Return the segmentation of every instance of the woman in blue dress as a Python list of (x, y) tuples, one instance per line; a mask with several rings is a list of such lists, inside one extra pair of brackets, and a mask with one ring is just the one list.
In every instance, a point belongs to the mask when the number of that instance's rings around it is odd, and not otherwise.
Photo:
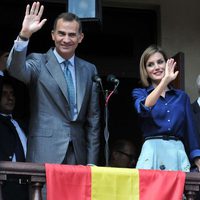
[[(189, 96), (184, 91), (173, 88), (170, 83), (175, 80), (179, 72), (175, 70), (176, 63), (173, 58), (168, 59), (164, 51), (159, 47), (155, 45), (150, 45), (143, 53), (140, 60), (140, 74), (141, 82), (144, 87), (142, 88), (137, 88), (133, 89), (132, 94), (134, 105), (138, 115), (141, 129), (144, 139), (144, 143), (137, 163), (136, 168), (141, 169), (179, 170), (189, 172), (190, 170), (190, 163), (188, 157), (197, 165), (198, 169), (200, 169), (200, 146), (198, 142), (197, 135), (192, 116)], [(189, 152), (187, 156), (185, 149), (186, 145), (189, 149)]]

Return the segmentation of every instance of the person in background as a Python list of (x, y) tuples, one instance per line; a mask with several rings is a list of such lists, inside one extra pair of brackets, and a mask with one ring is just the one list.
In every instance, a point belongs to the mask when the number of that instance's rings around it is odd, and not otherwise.
[(141, 169), (180, 170), (188, 172), (190, 169), (190, 162), (186, 153), (185, 146), (189, 146), (189, 158), (194, 161), (195, 165), (200, 169), (200, 148), (198, 140), (197, 131), (195, 127), (191, 109), (189, 96), (184, 91), (173, 88), (171, 82), (178, 76), (178, 71), (175, 71), (176, 62), (172, 58), (168, 59), (164, 51), (159, 46), (151, 45), (143, 53), (140, 60), (140, 75), (141, 81), (144, 87), (142, 88), (134, 88), (132, 92), (133, 103), (139, 118), (140, 127), (144, 137), (144, 141), (140, 155), (137, 163), (136, 168)]
[(193, 102), (191, 106), (192, 106), (192, 111), (193, 109), (195, 123), (197, 127), (198, 131), (198, 135), (200, 139), (200, 74), (197, 76), (196, 83), (198, 90), (199, 97)]
[[(15, 92), (13, 82), (9, 79), (4, 77), (0, 79), (0, 161), (25, 162), (26, 151), (27, 147), (27, 142), (26, 135), (28, 131), (27, 124), (18, 121), (14, 119), (12, 114), (14, 109), (16, 100), (15, 96)], [(3, 200), (13, 200), (17, 197), (21, 200), (28, 200), (28, 185), (20, 184), (17, 178), (12, 178), (12, 182), (8, 181), (3, 184), (2, 188)], [(8, 180), (11, 177), (9, 176)]]
[(47, 53), (33, 53), (27, 56), (27, 49), (29, 41), (32, 35), (43, 27), (47, 19), (41, 19), (45, 7), (38, 2), (34, 2), (31, 6), (27, 4), (25, 15), (20, 32), (8, 57), (7, 67), (11, 75), (29, 85), (30, 101), (30, 121), (28, 141), (27, 161), (31, 162), (44, 163), (83, 164), (81, 165), (92, 164), (98, 165), (100, 141), (99, 137), (100, 131), (100, 113), (99, 102), (98, 85), (92, 81), (92, 77), (98, 73), (95, 65), (80, 58), (75, 55), (75, 50), (82, 41), (84, 36), (80, 19), (74, 13), (61, 13), (55, 20), (51, 35), (56, 47), (50, 48)]
[[(198, 138), (200, 143), (200, 75), (198, 75), (196, 81), (196, 83), (198, 91), (199, 96), (191, 105), (193, 113), (193, 115), (196, 127), (198, 132)], [(194, 171), (198, 171), (198, 170), (194, 164), (195, 163), (192, 163), (191, 170)]]
[(111, 167), (129, 168), (135, 168), (137, 159), (137, 155), (136, 148), (133, 143), (126, 139), (117, 139), (113, 144), (111, 148), (110, 160), (109, 165)]
[(0, 78), (4, 76), (4, 72), (6, 71), (6, 64), (7, 58), (9, 54), (9, 52), (1, 50), (0, 53)]
[(29, 117), (29, 95), (27, 86), (22, 82), (10, 76), (8, 71), (6, 67), (7, 57), (8, 59), (9, 52), (5, 50), (0, 50), (0, 79), (4, 77), (9, 78), (7, 79), (12, 79), (12, 81), (15, 86), (15, 96), (16, 98), (15, 107), (12, 114), (15, 118), (28, 121)]

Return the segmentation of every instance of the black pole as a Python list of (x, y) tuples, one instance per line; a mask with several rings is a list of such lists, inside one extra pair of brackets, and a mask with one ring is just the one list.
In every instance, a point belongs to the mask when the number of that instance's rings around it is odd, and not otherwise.
[(112, 83), (113, 85), (114, 83), (114, 89), (112, 91), (104, 90), (101, 79), (97, 74), (92, 77), (92, 81), (98, 83), (102, 91), (104, 98), (105, 102), (104, 113), (104, 119), (105, 125), (104, 132), (105, 146), (104, 150), (105, 160), (105, 165), (108, 166), (109, 166), (109, 153), (110, 155), (109, 148), (109, 138), (108, 121), (109, 113), (108, 109), (108, 105), (110, 97), (114, 94), (119, 84), (119, 80), (113, 75), (108, 75), (107, 80), (107, 81)]
[[(106, 166), (109, 166), (109, 137), (108, 122), (109, 113), (108, 108), (108, 104), (109, 103), (105, 102), (104, 114), (105, 126), (104, 131), (105, 147), (104, 151), (105, 159)], [(108, 95), (108, 90), (106, 90), (105, 92), (105, 96), (106, 98), (104, 99), (107, 99)]]

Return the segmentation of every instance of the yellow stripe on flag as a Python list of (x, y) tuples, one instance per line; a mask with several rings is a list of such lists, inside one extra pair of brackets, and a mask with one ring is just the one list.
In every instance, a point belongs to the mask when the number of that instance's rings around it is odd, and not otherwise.
[(139, 200), (139, 173), (137, 169), (132, 169), (104, 167), (91, 167), (92, 176), (91, 193), (91, 200)]

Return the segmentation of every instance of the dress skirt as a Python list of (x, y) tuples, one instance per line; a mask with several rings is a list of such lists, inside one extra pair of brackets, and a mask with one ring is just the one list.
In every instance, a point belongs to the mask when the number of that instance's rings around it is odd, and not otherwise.
[(138, 169), (145, 169), (166, 170), (180, 170), (185, 172), (189, 172), (190, 170), (190, 163), (186, 153), (185, 150), (183, 143), (179, 140), (173, 140), (153, 139), (149, 139), (144, 142), (136, 167)]

